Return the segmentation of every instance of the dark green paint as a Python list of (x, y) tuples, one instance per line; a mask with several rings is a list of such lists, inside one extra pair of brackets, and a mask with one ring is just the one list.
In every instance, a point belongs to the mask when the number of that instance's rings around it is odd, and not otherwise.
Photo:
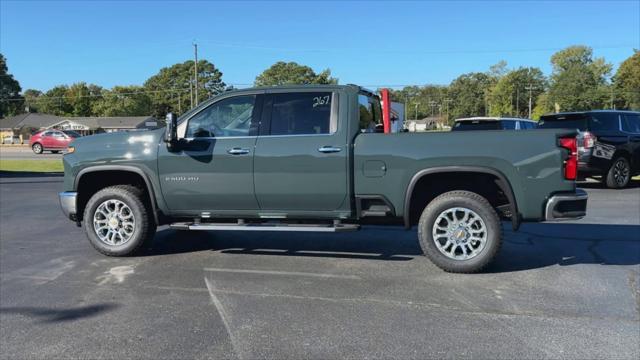
[[(203, 211), (210, 211), (212, 216), (251, 217), (278, 215), (305, 218), (354, 218), (353, 200), (356, 195), (381, 195), (388, 199), (399, 217), (403, 216), (407, 189), (412, 178), (422, 170), (449, 166), (470, 166), (491, 169), (504, 175), (512, 188), (520, 214), (526, 219), (537, 220), (541, 218), (544, 204), (552, 193), (575, 190), (575, 183), (563, 179), (562, 162), (564, 150), (557, 148), (556, 139), (561, 130), (459, 132), (437, 133), (359, 134), (357, 96), (360, 89), (354, 86), (325, 86), (311, 85), (241, 90), (223, 94), (206, 102), (197, 109), (186, 114), (180, 121), (185, 121), (200, 109), (216, 101), (233, 95), (297, 91), (333, 91), (339, 97), (337, 131), (330, 135), (245, 137), (201, 140), (177, 151), (170, 152), (163, 140), (163, 129), (144, 132), (105, 134), (75, 140), (76, 153), (64, 155), (65, 176), (64, 185), (66, 191), (74, 191), (77, 174), (83, 169), (101, 165), (135, 166), (145, 174), (153, 189), (158, 209), (170, 216), (197, 216)], [(317, 150), (323, 146), (334, 146), (342, 149), (336, 153), (322, 153)], [(226, 152), (232, 148), (245, 148), (250, 150), (248, 154), (232, 155)]]

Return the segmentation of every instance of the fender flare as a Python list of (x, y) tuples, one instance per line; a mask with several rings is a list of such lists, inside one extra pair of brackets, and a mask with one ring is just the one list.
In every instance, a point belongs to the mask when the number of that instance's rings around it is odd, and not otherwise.
[(141, 176), (146, 186), (154, 218), (156, 225), (159, 225), (159, 219), (154, 188), (145, 172), (141, 169), (135, 166), (119, 165), (97, 165), (84, 168), (79, 171), (74, 180), (73, 188), (76, 192), (82, 176), (91, 173), (105, 171), (122, 171), (135, 173)]
[(417, 182), (424, 176), (438, 173), (453, 172), (473, 172), (493, 175), (497, 178), (496, 185), (503, 191), (509, 202), (509, 209), (510, 207), (512, 226), (514, 231), (519, 228), (521, 221), (521, 217), (518, 211), (517, 203), (510, 183), (505, 175), (501, 172), (493, 168), (473, 166), (447, 166), (443, 167), (437, 167), (420, 170), (413, 176), (407, 187), (405, 195), (404, 212), (403, 216), (405, 228), (409, 229), (411, 227), (410, 218), (410, 204), (412, 193)]

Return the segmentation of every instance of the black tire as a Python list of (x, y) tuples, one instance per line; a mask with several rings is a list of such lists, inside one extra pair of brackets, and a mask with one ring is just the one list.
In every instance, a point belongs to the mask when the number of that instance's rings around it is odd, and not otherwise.
[(35, 143), (32, 145), (32, 149), (35, 154), (42, 154), (43, 152), (43, 148), (41, 144), (39, 143)]
[[(152, 216), (152, 211), (143, 201), (143, 191), (131, 185), (117, 185), (102, 189), (93, 195), (89, 200), (85, 208), (83, 219), (83, 223), (88, 240), (95, 249), (101, 253), (108, 256), (127, 256), (133, 254), (142, 247), (145, 242), (149, 241), (154, 237), (156, 229), (156, 225)], [(102, 241), (94, 229), (93, 222), (94, 215), (98, 207), (107, 200), (119, 200), (125, 204), (130, 208), (135, 220), (134, 229), (130, 238), (122, 244), (111, 245)]]
[(631, 169), (630, 164), (627, 158), (621, 156), (616, 158), (615, 159), (606, 175), (602, 177), (605, 178), (605, 183), (608, 188), (614, 189), (618, 189), (625, 188), (629, 184), (631, 177)]
[[(495, 210), (485, 198), (475, 193), (468, 191), (452, 191), (440, 195), (430, 202), (423, 211), (419, 221), (418, 230), (419, 243), (424, 254), (437, 266), (445, 271), (455, 273), (474, 273), (482, 270), (494, 260), (501, 246), (502, 240), (502, 226), (498, 215)], [(434, 224), (441, 214), (454, 208), (465, 208), (473, 211), (481, 218), (486, 230), (486, 238), (484, 246), (478, 253), (469, 259), (459, 260), (446, 256), (436, 245), (433, 234)], [(457, 245), (460, 252), (463, 248)]]

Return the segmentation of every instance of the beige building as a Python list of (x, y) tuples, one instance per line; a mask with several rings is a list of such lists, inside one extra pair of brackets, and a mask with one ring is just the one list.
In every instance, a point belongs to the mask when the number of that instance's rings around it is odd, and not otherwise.
[(27, 140), (31, 131), (28, 130), (38, 131), (51, 128), (61, 130), (73, 130), (83, 135), (88, 135), (100, 132), (129, 131), (151, 129), (164, 126), (164, 123), (158, 122), (154, 117), (150, 116), (114, 117), (73, 117), (34, 113), (26, 113), (2, 119), (0, 119), (0, 133), (2, 137), (23, 134), (23, 141)]

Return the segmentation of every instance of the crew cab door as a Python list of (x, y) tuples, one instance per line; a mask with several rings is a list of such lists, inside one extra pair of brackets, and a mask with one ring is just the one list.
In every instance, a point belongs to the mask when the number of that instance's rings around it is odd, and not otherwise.
[(335, 91), (306, 91), (266, 94), (259, 136), (257, 140), (254, 161), (254, 175), (255, 191), (262, 214), (290, 214), (308, 211), (320, 212), (325, 211), (338, 211), (344, 207), (348, 208), (347, 189), (348, 153), (346, 124), (339, 124), (339, 93)]
[(236, 95), (223, 98), (203, 108), (180, 124), (178, 128), (179, 143), (175, 151), (170, 151), (164, 143), (160, 144), (158, 160), (159, 179), (165, 201), (171, 211), (209, 211), (214, 214), (218, 211), (230, 212), (246, 210), (257, 211), (258, 205), (254, 195), (253, 180), (253, 154), (258, 129), (261, 95)]

